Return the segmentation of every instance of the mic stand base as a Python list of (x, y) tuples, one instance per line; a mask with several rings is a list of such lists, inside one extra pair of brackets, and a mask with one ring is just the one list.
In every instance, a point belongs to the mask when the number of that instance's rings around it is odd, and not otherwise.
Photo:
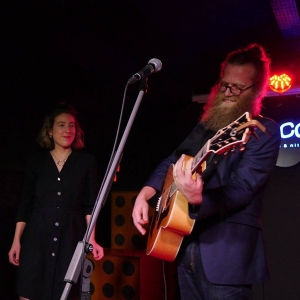
[(64, 300), (67, 299), (69, 293), (72, 287), (72, 284), (76, 283), (78, 279), (81, 269), (81, 263), (84, 258), (83, 254), (85, 254), (83, 241), (79, 241), (77, 245), (71, 261), (68, 269), (64, 279), (66, 283), (63, 293), (60, 299), (60, 300)]

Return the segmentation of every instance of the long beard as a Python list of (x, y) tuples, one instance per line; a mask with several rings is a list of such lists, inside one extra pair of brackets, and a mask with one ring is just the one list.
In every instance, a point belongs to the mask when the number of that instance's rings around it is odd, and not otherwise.
[(216, 86), (214, 87), (210, 95), (208, 103), (204, 106), (204, 113), (201, 118), (201, 122), (205, 129), (216, 131), (228, 125), (237, 119), (246, 112), (250, 112), (252, 116), (259, 114), (260, 110), (260, 102), (257, 102), (254, 93), (249, 93), (247, 97), (243, 97), (243, 99), (237, 96), (230, 97), (231, 100), (235, 101), (235, 103), (227, 106), (221, 105), (223, 102), (224, 97), (225, 99), (224, 93), (219, 93)]

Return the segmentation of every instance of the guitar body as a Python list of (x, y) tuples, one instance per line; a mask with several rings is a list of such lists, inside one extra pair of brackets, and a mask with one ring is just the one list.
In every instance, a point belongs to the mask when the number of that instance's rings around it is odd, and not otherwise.
[[(146, 251), (147, 254), (167, 261), (174, 261), (182, 243), (184, 236), (190, 234), (193, 228), (195, 221), (189, 217), (189, 207), (188, 202), (177, 188), (173, 180), (173, 165), (171, 165), (168, 170), (165, 180), (161, 196), (158, 201), (157, 206), (151, 224), (148, 237), (148, 241)], [(193, 159), (191, 171), (194, 177), (196, 172), (202, 173), (202, 178), (205, 182), (206, 178), (215, 170), (214, 165), (212, 168), (206, 164), (207, 158), (212, 154), (218, 154), (221, 158), (220, 154), (226, 154), (230, 151), (234, 151), (238, 146), (240, 151), (244, 150), (250, 136), (253, 135), (256, 137), (255, 131), (257, 127), (266, 133), (266, 129), (257, 120), (252, 120), (250, 114), (247, 112), (227, 126), (219, 130), (212, 139), (208, 141)], [(186, 155), (185, 162), (192, 157)], [(215, 165), (219, 159), (214, 160)]]
[[(176, 187), (173, 181), (173, 165), (171, 165), (168, 170), (164, 184), (161, 197), (158, 201), (154, 216), (153, 217), (149, 232), (146, 253), (149, 255), (168, 261), (174, 261), (175, 258), (180, 248), (182, 242), (185, 235), (189, 235), (193, 228), (195, 221), (189, 217), (188, 207), (188, 203), (181, 193)], [(190, 157), (186, 157), (187, 160)]]

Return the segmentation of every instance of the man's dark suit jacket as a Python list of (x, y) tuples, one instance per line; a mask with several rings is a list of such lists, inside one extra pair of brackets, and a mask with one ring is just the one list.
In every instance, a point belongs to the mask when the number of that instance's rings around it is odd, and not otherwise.
[[(269, 274), (261, 224), (262, 201), (270, 175), (275, 167), (280, 144), (280, 134), (278, 124), (268, 118), (258, 117), (256, 119), (265, 127), (270, 135), (264, 133), (258, 128), (256, 132), (258, 139), (251, 136), (243, 152), (236, 151), (221, 159), (216, 169), (210, 179), (204, 183), (203, 202), (197, 209), (195, 214), (196, 222), (191, 236), (199, 239), (201, 257), (206, 275), (209, 281), (216, 284), (228, 284), (233, 285), (258, 283), (269, 279)], [(169, 157), (161, 162), (144, 185), (154, 187), (160, 194), (169, 166), (177, 161), (181, 154), (186, 154), (194, 157), (199, 151), (208, 139), (212, 138), (215, 133), (205, 131), (201, 125), (197, 124), (191, 133)]]

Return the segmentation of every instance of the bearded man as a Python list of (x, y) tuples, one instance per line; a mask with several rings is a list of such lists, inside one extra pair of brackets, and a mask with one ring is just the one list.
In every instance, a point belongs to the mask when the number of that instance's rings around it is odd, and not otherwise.
[[(268, 87), (270, 60), (262, 46), (257, 44), (252, 44), (229, 53), (221, 65), (219, 82), (212, 89), (203, 114), (195, 128), (171, 155), (160, 163), (146, 182), (136, 199), (132, 214), (134, 224), (141, 234), (147, 233), (143, 226), (148, 222), (148, 200), (162, 193), (164, 183), (171, 166), (173, 181), (177, 189), (188, 203), (188, 214), (194, 221), (191, 233), (184, 236), (176, 259), (181, 300), (232, 300), (251, 299), (251, 288), (253, 284), (264, 282), (269, 279), (269, 273), (262, 232), (261, 216), (263, 195), (270, 177), (275, 167), (280, 144), (279, 126), (273, 120), (260, 116), (262, 101)], [(227, 138), (226, 128), (239, 128), (241, 115), (244, 124), (249, 119), (258, 123), (257, 130), (249, 127), (255, 133), (247, 139), (244, 151), (228, 151), (225, 157), (215, 154), (207, 158), (205, 162), (208, 170), (210, 170), (209, 176), (204, 177), (205, 173), (201, 168), (196, 169), (194, 159), (208, 143), (213, 141), (217, 134), (220, 147), (224, 134)], [(227, 144), (233, 143), (229, 137)], [(192, 157), (186, 160), (186, 155)], [(214, 167), (209, 169), (210, 164)]]

